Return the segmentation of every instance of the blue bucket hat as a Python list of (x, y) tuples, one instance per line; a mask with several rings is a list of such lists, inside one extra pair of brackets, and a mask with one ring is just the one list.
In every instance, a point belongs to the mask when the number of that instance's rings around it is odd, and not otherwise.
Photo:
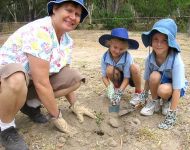
[(73, 2), (79, 4), (82, 8), (82, 12), (80, 22), (84, 22), (83, 21), (88, 15), (88, 11), (86, 7), (85, 8), (83, 0), (53, 0), (49, 2), (48, 2), (47, 6), (48, 14), (51, 15), (52, 15), (53, 11), (53, 6), (56, 4), (60, 4), (66, 2), (70, 2), (68, 1)]
[(136, 40), (130, 39), (129, 40), (128, 32), (126, 28), (114, 28), (113, 30), (112, 28), (111, 35), (109, 34), (102, 35), (99, 39), (99, 43), (104, 46), (107, 47), (108, 47), (106, 43), (108, 43), (106, 42), (114, 38), (120, 39), (128, 42), (129, 47), (127, 48), (130, 49), (138, 49), (139, 45), (139, 44)]
[(182, 51), (181, 50), (179, 45), (176, 40), (177, 28), (177, 26), (174, 20), (169, 18), (165, 19), (162, 19), (158, 21), (154, 24), (152, 29), (151, 30), (147, 32), (143, 32), (141, 37), (142, 39), (142, 41), (145, 46), (146, 47), (151, 46), (151, 42), (152, 36), (155, 31), (157, 31), (166, 35), (167, 35), (168, 41), (168, 43), (169, 47), (173, 48), (178, 52)]

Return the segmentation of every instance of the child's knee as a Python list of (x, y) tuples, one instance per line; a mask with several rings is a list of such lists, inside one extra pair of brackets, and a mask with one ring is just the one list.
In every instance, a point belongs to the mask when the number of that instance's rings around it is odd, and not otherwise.
[(108, 65), (106, 69), (106, 73), (109, 77), (109, 75), (113, 75), (113, 71), (114, 67), (109, 65), (109, 67)]
[(151, 83), (154, 83), (157, 82), (155, 83), (160, 82), (161, 76), (159, 72), (155, 71), (153, 71), (150, 75), (150, 79), (149, 79)]
[(158, 93), (158, 97), (159, 95), (162, 99), (163, 98), (170, 96), (172, 93), (172, 89), (171, 85), (167, 84), (161, 84), (158, 88), (157, 95)]
[(139, 74), (140, 73), (140, 69), (139, 65), (135, 64), (132, 64), (130, 68), (131, 73), (134, 74)]
[(119, 79), (121, 75), (118, 69), (116, 69), (112, 66), (108, 66), (106, 70), (106, 74), (108, 77), (108, 78), (112, 79), (114, 76), (115, 79)]

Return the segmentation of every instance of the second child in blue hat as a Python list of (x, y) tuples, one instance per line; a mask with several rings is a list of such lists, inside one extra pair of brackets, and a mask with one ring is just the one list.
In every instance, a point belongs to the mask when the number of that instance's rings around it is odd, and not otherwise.
[(107, 89), (107, 95), (110, 100), (111, 100), (113, 106), (114, 105), (118, 105), (122, 96), (124, 91), (128, 85), (135, 87), (135, 93), (132, 97), (131, 101), (130, 102), (135, 104), (140, 100), (141, 86), (141, 80), (140, 69), (138, 65), (134, 63), (133, 57), (132, 56), (128, 51), (128, 49), (134, 49), (132, 50), (138, 49), (139, 45), (139, 43), (135, 40), (129, 38), (127, 29), (123, 28), (114, 28), (116, 29), (112, 29), (111, 34), (107, 34), (103, 35), (99, 38), (99, 43), (103, 46), (108, 48), (108, 50), (104, 53), (101, 61), (101, 65), (102, 79)]
[[(147, 103), (141, 111), (140, 113), (143, 115), (153, 115), (154, 112), (158, 111), (162, 108), (162, 114), (166, 116), (165, 120), (161, 123), (160, 123), (158, 127), (164, 129), (168, 129), (175, 125), (176, 121), (176, 113), (177, 107), (180, 97), (184, 96), (187, 86), (187, 82), (185, 78), (185, 73), (184, 66), (183, 62), (181, 58), (180, 51), (181, 51), (179, 45), (176, 40), (177, 26), (173, 19), (167, 18), (169, 19), (162, 19), (156, 22), (153, 27), (149, 32), (144, 32), (142, 35), (142, 39), (143, 43), (147, 48), (148, 46), (152, 47), (152, 51), (149, 55), (146, 60), (144, 77), (145, 81), (145, 90), (150, 90), (152, 98)], [(161, 103), (163, 107), (160, 107)]]

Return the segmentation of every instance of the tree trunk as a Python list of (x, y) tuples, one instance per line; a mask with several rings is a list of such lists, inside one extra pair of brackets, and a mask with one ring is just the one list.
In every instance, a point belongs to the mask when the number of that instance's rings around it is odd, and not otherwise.
[(15, 3), (13, 6), (14, 19), (14, 22), (17, 22), (17, 14), (16, 13), (17, 7)]
[(89, 13), (89, 23), (92, 24), (92, 19), (93, 7), (93, 3), (88, 7)]
[[(10, 8), (7, 4), (7, 8), (12, 17), (13, 17), (15, 23), (16, 21), (17, 23), (17, 18), (16, 9), (17, 11), (16, 3), (15, 5), (14, 3), (10, 5), (12, 9), (10, 9)], [(13, 12), (12, 13), (12, 11), (13, 11)]]
[(88, 4), (89, 18), (89, 23), (92, 24), (92, 15), (94, 7), (93, 8), (94, 5), (92, 0), (88, 0)]
[(32, 21), (34, 18), (33, 7), (34, 9), (33, 5), (34, 7), (34, 1), (32, 0), (27, 0), (28, 4), (29, 12), (29, 19), (28, 17), (29, 20), (27, 21)]
[(104, 7), (106, 11), (108, 14), (109, 8), (107, 0), (103, 0), (104, 4), (103, 2), (104, 6), (102, 9), (104, 9)]
[(112, 3), (112, 12), (115, 14), (117, 14), (119, 6), (119, 0), (113, 0)]
[(190, 17), (188, 20), (187, 29), (188, 37), (190, 37)]

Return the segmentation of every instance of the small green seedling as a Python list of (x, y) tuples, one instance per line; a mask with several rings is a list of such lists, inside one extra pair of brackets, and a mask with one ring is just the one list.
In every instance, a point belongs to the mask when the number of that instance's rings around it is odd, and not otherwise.
[(104, 134), (104, 133), (101, 128), (101, 125), (104, 119), (104, 114), (101, 112), (95, 112), (96, 118), (96, 123), (98, 127), (98, 130), (94, 132), (101, 136), (105, 135)]

